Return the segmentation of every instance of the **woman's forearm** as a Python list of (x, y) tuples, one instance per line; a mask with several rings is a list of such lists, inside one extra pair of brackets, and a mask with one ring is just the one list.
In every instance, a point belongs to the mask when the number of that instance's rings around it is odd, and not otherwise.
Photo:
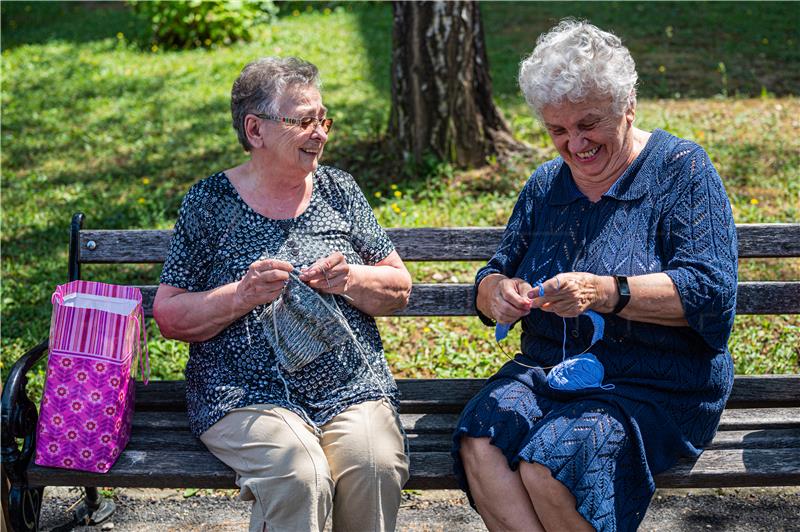
[[(627, 320), (644, 322), (668, 326), (688, 326), (679, 294), (671, 278), (663, 272), (627, 277), (631, 295), (629, 303), (625, 307), (618, 315)], [(600, 276), (601, 290), (606, 296), (596, 310), (600, 312), (610, 313), (617, 304), (619, 297), (617, 291), (615, 279), (611, 276)]]
[(154, 316), (164, 337), (189, 342), (199, 342), (207, 340), (215, 336), (237, 319), (251, 310), (236, 294), (237, 282), (204, 292), (190, 292), (165, 285), (159, 287), (154, 304)]
[(352, 305), (368, 315), (387, 315), (402, 309), (407, 305), (412, 285), (410, 276), (405, 268), (388, 265), (376, 265), (372, 266), (358, 265), (350, 265), (350, 277), (347, 289), (344, 294)]

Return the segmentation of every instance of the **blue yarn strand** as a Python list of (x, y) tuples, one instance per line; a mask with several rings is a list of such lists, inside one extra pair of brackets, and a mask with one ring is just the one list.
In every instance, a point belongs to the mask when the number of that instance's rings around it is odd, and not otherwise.
[[(584, 314), (590, 319), (593, 325), (592, 341), (584, 352), (568, 359), (566, 353), (566, 319), (562, 317), (563, 327), (562, 350), (562, 361), (551, 369), (547, 377), (549, 387), (560, 390), (578, 390), (598, 387), (607, 390), (615, 389), (613, 384), (602, 385), (604, 374), (604, 367), (597, 357), (588, 351), (593, 345), (603, 337), (605, 323), (602, 317), (592, 310), (587, 310)], [(497, 323), (495, 329), (495, 338), (498, 343), (507, 337), (511, 324)], [(544, 296), (544, 288), (541, 282), (536, 284), (540, 297)]]

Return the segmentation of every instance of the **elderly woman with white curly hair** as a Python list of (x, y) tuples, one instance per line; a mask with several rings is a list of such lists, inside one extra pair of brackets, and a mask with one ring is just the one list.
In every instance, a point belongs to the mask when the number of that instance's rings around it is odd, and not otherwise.
[(734, 319), (737, 272), (736, 232), (724, 187), (706, 152), (696, 144), (657, 129), (650, 133), (634, 126), (637, 76), (633, 59), (617, 37), (585, 22), (566, 20), (538, 39), (536, 49), (522, 64), (518, 81), (527, 100), (546, 128), (560, 156), (539, 166), (522, 190), (495, 255), (475, 276), (476, 307), (482, 320), (502, 333), (518, 322), (522, 325), (521, 352), (506, 364), (467, 405), (456, 428), (453, 451), (456, 476), (490, 530), (636, 530), (655, 490), (654, 476), (675, 464), (679, 457), (697, 457), (713, 438), (734, 378), (727, 343)]

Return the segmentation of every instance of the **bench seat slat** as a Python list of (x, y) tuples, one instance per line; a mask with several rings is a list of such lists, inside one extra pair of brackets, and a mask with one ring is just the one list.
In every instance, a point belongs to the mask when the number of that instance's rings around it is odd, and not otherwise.
[[(460, 412), (463, 407), (484, 385), (485, 379), (397, 379), (401, 397), (401, 411), (406, 412)], [(758, 407), (779, 407), (800, 406), (800, 375), (780, 375), (746, 376), (737, 375), (727, 408)], [(151, 381), (147, 387), (137, 382), (136, 397), (136, 411), (161, 410), (186, 410), (185, 381)]]
[[(199, 439), (194, 436), (188, 429), (178, 430), (135, 430), (133, 433), (126, 449), (131, 450), (161, 450), (169, 448), (179, 449), (183, 451), (205, 452), (206, 448)], [(435, 433), (407, 433), (411, 450), (419, 452), (438, 451), (446, 451), (450, 449), (452, 442), (451, 431)], [(732, 441), (729, 445), (736, 445)], [(791, 443), (790, 439), (784, 441)], [(798, 440), (800, 440), (800, 434), (798, 434)]]
[[(502, 236), (503, 228), (498, 227), (464, 228), (387, 228), (387, 232), (402, 258), (407, 261), (486, 261), (492, 256)], [(158, 263), (164, 261), (172, 235), (172, 230), (83, 230), (80, 234), (79, 261), (85, 263)], [(739, 258), (774, 257), (800, 257), (800, 224), (786, 223), (764, 224), (737, 224)], [(89, 250), (86, 244), (94, 241), (94, 248)]]
[[(28, 468), (28, 479), (31, 485), (148, 487), (153, 488), (235, 488), (235, 477), (232, 471), (209, 453), (203, 452), (152, 450), (126, 450), (108, 474), (101, 474), (49, 468), (33, 465)], [(797, 485), (800, 481), (800, 448), (778, 448), (774, 449), (736, 449), (708, 450), (696, 461), (684, 459), (667, 472), (655, 477), (658, 487), (726, 487), (784, 485)], [(428, 488), (455, 488), (456, 484), (452, 473), (452, 462), (448, 452), (411, 452), (411, 478), (405, 488), (409, 489)]]
[[(791, 429), (719, 430), (713, 441), (707, 446), (707, 450), (726, 449), (759, 449), (782, 448), (800, 448), (800, 427)], [(182, 430), (135, 430), (127, 446), (127, 450), (160, 450), (172, 448), (187, 451), (202, 452), (206, 450), (201, 441), (193, 436), (186, 428)], [(439, 432), (407, 432), (411, 452), (449, 451), (452, 445), (452, 438), (450, 426)]]
[[(794, 408), (764, 408), (762, 409), (728, 409), (723, 412), (719, 427), (719, 431), (736, 430), (793, 429), (800, 430), (800, 409)], [(421, 414), (400, 414), (402, 426), (408, 433), (429, 434), (450, 434), (455, 426), (459, 415), (453, 413), (435, 414), (427, 413)], [(188, 418), (185, 412), (135, 412), (133, 423), (134, 433), (141, 431), (147, 432), (162, 431), (185, 431), (189, 430)]]

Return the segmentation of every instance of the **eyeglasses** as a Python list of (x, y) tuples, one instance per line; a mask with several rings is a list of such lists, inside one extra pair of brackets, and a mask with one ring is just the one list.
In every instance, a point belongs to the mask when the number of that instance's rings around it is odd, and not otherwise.
[(308, 130), (310, 126), (313, 131), (320, 125), (325, 133), (329, 132), (333, 124), (333, 118), (323, 118), (321, 119), (311, 116), (299, 118), (294, 118), (282, 117), (273, 115), (259, 114), (254, 113), (254, 116), (262, 119), (294, 125), (300, 126), (301, 130)]

